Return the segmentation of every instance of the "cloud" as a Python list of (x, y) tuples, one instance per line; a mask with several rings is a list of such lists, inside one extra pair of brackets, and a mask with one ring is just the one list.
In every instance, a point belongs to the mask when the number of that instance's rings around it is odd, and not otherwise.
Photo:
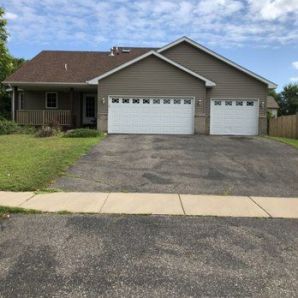
[(29, 0), (0, 0), (0, 5), (4, 6), (7, 11), (15, 13), (6, 13), (13, 22), (9, 22), (8, 28), (11, 38), (10, 43), (32, 45), (49, 44), (53, 47), (59, 48), (63, 44), (71, 48), (74, 44), (78, 46), (82, 44), (87, 48), (97, 48), (108, 40), (110, 44), (148, 46), (159, 46), (185, 35), (207, 45), (217, 45), (223, 47), (237, 47), (242, 46), (269, 47), (290, 44), (298, 44), (298, 0), (166, 0), (86, 0), (82, 1), (78, 0)]
[(290, 80), (292, 82), (297, 82), (298, 84), (298, 77), (291, 77)]
[(297, 16), (298, 5), (298, 1), (296, 0), (248, 0), (249, 6), (250, 4), (250, 9), (259, 17), (265, 20), (275, 20), (279, 18), (283, 19), (284, 18), (290, 14), (294, 15), (296, 14)]
[(298, 61), (294, 61), (292, 64), (293, 67), (298, 70)]
[(9, 12), (5, 12), (4, 17), (4, 19), (11, 20), (13, 20), (17, 18), (18, 16), (16, 14)]

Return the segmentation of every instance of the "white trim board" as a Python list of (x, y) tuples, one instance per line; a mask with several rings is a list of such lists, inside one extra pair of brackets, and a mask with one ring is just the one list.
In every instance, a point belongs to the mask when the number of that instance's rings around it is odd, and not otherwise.
[(198, 74), (179, 64), (156, 52), (152, 50), (144, 54), (117, 67), (103, 74), (88, 81), (86, 82), (89, 84), (93, 85), (97, 85), (99, 80), (100, 80), (109, 76), (119, 71), (148, 57), (152, 55), (168, 63), (185, 72), (205, 82), (206, 87), (211, 87), (216, 86), (215, 82), (211, 81), (208, 79)]
[(197, 48), (226, 63), (247, 74), (264, 83), (267, 84), (269, 89), (273, 89), (277, 88), (278, 85), (269, 80), (265, 79), (264, 77), (260, 76), (253, 72), (228, 59), (203, 46), (194, 41), (187, 37), (183, 37), (157, 50), (158, 54), (180, 43), (185, 42), (186, 42)]

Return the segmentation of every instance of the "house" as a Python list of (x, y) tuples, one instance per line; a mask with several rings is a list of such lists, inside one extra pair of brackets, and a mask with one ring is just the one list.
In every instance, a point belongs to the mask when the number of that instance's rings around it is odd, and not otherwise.
[(254, 135), (266, 134), (266, 110), (268, 90), (276, 88), (276, 84), (231, 61), (186, 37), (183, 37), (161, 48), (148, 48), (114, 47), (108, 52), (48, 51), (43, 51), (6, 79), (5, 83), (13, 89), (12, 104), (12, 117), (20, 124), (42, 125), (56, 120), (61, 125), (76, 127), (95, 125), (101, 131), (111, 133), (172, 134)]
[(279, 105), (274, 98), (275, 97), (269, 96), (267, 98), (267, 112), (269, 112), (271, 116), (271, 117), (276, 118), (278, 115)]

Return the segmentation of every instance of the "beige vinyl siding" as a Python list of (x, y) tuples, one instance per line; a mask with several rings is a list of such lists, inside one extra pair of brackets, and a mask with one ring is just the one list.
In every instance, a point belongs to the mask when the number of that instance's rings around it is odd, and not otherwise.
[[(185, 42), (183, 42), (161, 53), (176, 62), (215, 82), (216, 86), (208, 90), (207, 95), (207, 99), (216, 97), (221, 98), (257, 98), (265, 102), (267, 97), (267, 85), (233, 67), (203, 51), (192, 46)], [(209, 114), (210, 104), (208, 99), (205, 106), (205, 114)], [(265, 115), (265, 107), (260, 109), (260, 116)]]
[[(26, 91), (25, 89), (24, 94), (24, 110), (42, 110), (46, 109), (46, 91)], [(57, 92), (58, 96), (58, 108), (56, 109), (63, 110), (68, 110), (71, 108), (69, 92)], [(54, 91), (48, 91), (51, 92), (56, 92)]]
[(162, 60), (156, 57), (150, 56), (100, 81), (98, 87), (99, 100), (98, 115), (100, 119), (98, 126), (100, 130), (107, 131), (107, 125), (108, 95), (124, 95), (147, 96), (194, 96), (196, 99), (196, 113), (198, 113), (201, 108), (198, 104), (198, 100), (200, 99), (204, 101), (206, 97), (206, 93), (205, 82), (202, 81), (182, 71)]

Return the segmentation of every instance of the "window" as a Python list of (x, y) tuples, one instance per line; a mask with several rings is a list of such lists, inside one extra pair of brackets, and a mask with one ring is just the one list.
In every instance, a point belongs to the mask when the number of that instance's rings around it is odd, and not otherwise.
[(220, 100), (216, 100), (215, 102), (214, 100), (214, 105), (216, 106), (220, 106), (221, 105), (221, 101)]
[(150, 104), (150, 99), (143, 99), (143, 104)]
[(254, 106), (254, 101), (247, 101), (246, 105), (249, 106)]
[(236, 106), (243, 106), (243, 101), (236, 101)]
[(123, 102), (125, 104), (130, 102), (130, 99), (128, 98), (123, 98), (122, 100), (122, 104)]
[(160, 104), (160, 99), (153, 99), (153, 104)]
[(225, 106), (232, 106), (232, 101), (230, 100), (226, 101), (225, 102)]
[(119, 98), (112, 98), (112, 103), (119, 103)]
[(174, 104), (181, 104), (181, 100), (179, 99), (174, 99)]
[(184, 104), (191, 104), (191, 100), (189, 99), (185, 99), (184, 102)]
[(57, 109), (58, 107), (58, 97), (56, 92), (47, 92), (46, 95), (46, 108), (49, 109)]
[(19, 110), (23, 110), (24, 108), (24, 93), (22, 92), (21, 91), (18, 95), (18, 108)]
[(134, 98), (133, 100), (133, 104), (139, 104), (140, 103), (140, 99)]
[(165, 104), (170, 104), (170, 99), (164, 99), (163, 102)]

